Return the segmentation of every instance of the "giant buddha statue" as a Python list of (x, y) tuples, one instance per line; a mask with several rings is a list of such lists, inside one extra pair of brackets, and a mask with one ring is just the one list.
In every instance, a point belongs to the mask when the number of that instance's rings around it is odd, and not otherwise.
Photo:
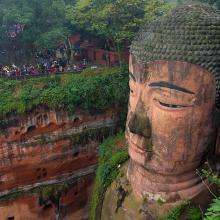
[(220, 104), (220, 12), (208, 6), (195, 4), (179, 6), (168, 15), (141, 28), (131, 46), (131, 51), (129, 68), (130, 72), (130, 95), (126, 134), (129, 146), (130, 162), (127, 175), (134, 193), (138, 198), (159, 199), (167, 202), (193, 198), (203, 190), (205, 186), (196, 170), (202, 166), (210, 155), (214, 154), (218, 135), (217, 117)]

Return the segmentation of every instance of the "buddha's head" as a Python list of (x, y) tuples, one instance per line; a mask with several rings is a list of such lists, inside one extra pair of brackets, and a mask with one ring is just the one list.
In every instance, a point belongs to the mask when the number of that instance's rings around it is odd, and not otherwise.
[[(217, 132), (216, 119), (217, 109), (220, 103), (220, 13), (214, 9), (210, 7), (202, 5), (184, 5), (175, 9), (167, 16), (143, 27), (137, 35), (132, 44), (131, 51), (129, 68), (130, 72), (130, 91), (129, 110), (127, 120), (127, 129), (126, 134), (129, 145), (129, 153), (131, 158), (130, 169), (128, 176), (130, 180), (135, 171), (140, 170), (143, 185), (145, 185), (144, 172), (155, 173), (162, 176), (178, 175), (182, 175), (188, 172), (195, 171), (206, 159), (207, 155), (213, 153), (215, 146)], [(169, 187), (161, 191), (170, 191)], [(146, 184), (147, 187), (153, 184)], [(153, 182), (161, 182), (157, 180)]]

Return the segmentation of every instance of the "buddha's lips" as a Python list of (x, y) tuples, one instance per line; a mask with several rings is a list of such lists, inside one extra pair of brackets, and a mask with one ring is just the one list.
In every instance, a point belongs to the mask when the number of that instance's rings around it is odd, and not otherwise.
[(129, 147), (134, 151), (138, 153), (145, 154), (143, 153), (147, 153), (146, 152), (143, 147), (141, 147), (133, 143), (131, 143), (133, 142), (129, 140)]

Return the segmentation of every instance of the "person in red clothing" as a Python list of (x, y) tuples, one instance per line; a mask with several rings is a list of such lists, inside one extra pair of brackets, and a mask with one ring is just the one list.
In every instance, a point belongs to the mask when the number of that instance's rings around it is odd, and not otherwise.
[(33, 68), (31, 70), (31, 75), (37, 75), (38, 73), (37, 69)]
[(55, 73), (56, 67), (54, 63), (52, 63), (50, 70), (51, 75), (53, 75)]
[(21, 71), (18, 67), (15, 72), (16, 76), (16, 77), (20, 77), (21, 75)]

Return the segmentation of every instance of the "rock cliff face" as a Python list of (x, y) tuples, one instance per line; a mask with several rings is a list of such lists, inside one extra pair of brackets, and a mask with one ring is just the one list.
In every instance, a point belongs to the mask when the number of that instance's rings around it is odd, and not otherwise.
[[(92, 182), (92, 178), (97, 160), (98, 147), (103, 138), (113, 133), (117, 127), (118, 115), (118, 110), (114, 108), (99, 114), (93, 115), (82, 111), (78, 111), (71, 115), (64, 112), (51, 111), (39, 108), (27, 115), (16, 117), (8, 117), (6, 123), (1, 127), (0, 136), (0, 195), (3, 201), (0, 202), (1, 214), (2, 219), (24, 219), (54, 219), (56, 214), (66, 219), (85, 219), (87, 214), (84, 210), (86, 206)], [(38, 202), (40, 196), (35, 193), (46, 186), (53, 186), (57, 184), (67, 184), (67, 187), (59, 195), (58, 207), (54, 208), (54, 202), (50, 203), (51, 199), (49, 195), (43, 205)], [(13, 199), (15, 192), (23, 195)], [(56, 191), (51, 191), (50, 194), (57, 193)]]
[[(44, 204), (39, 204), (39, 194), (35, 192), (30, 192), (21, 194), (17, 197), (12, 197), (7, 199), (3, 199), (0, 203), (1, 211), (1, 219), (10, 219), (22, 220), (27, 219), (54, 220), (58, 214), (56, 204), (54, 204), (49, 200)], [(59, 215), (60, 219), (74, 219), (78, 220), (83, 219), (87, 219), (88, 215), (88, 208), (87, 204), (89, 196), (91, 192), (91, 189), (93, 177), (91, 176), (86, 176), (88, 177), (79, 179), (70, 185), (67, 190), (64, 191), (60, 197)]]

